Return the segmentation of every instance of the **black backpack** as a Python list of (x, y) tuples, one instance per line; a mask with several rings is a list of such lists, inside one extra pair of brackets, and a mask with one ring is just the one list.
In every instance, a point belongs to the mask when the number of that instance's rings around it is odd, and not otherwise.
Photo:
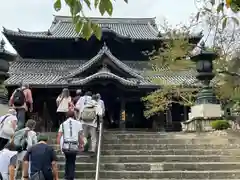
[(23, 106), (25, 102), (25, 97), (24, 93), (22, 89), (16, 89), (16, 90), (13, 96), (13, 102), (14, 106)]

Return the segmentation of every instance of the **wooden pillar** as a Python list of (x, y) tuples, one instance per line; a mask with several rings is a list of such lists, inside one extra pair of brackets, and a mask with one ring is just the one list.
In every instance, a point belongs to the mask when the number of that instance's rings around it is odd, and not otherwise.
[(120, 128), (121, 130), (125, 130), (126, 124), (126, 102), (124, 98), (121, 98), (121, 106), (120, 121)]
[(184, 106), (184, 121), (187, 121), (188, 119), (188, 107), (186, 106)]

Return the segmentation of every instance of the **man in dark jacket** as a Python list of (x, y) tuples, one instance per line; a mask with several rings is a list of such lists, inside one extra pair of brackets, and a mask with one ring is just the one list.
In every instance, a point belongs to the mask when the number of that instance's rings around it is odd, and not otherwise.
[[(23, 178), (26, 179), (30, 178), (35, 175), (41, 171), (45, 179), (46, 180), (58, 180), (58, 179), (57, 158), (56, 153), (52, 147), (47, 144), (47, 137), (42, 135), (39, 135), (38, 140), (38, 144), (35, 145), (30, 148), (27, 152), (23, 160), (24, 161), (23, 166), (24, 175)], [(28, 173), (29, 165), (30, 163), (31, 169), (31, 171), (29, 175)]]

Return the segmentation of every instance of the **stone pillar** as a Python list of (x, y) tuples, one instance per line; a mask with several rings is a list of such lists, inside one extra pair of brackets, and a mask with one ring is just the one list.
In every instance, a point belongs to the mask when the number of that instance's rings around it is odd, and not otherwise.
[(126, 102), (124, 98), (121, 98), (121, 103), (120, 118), (120, 126), (119, 126), (121, 130), (125, 130), (126, 124)]

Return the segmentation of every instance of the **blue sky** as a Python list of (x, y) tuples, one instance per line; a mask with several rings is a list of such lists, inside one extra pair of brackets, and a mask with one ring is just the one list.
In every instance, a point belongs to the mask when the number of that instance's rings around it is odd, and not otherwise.
[[(0, 26), (3, 26), (9, 29), (17, 30), (17, 28), (24, 30), (35, 31), (42, 31), (47, 30), (50, 26), (53, 19), (53, 15), (69, 15), (69, 11), (68, 7), (64, 6), (60, 12), (55, 12), (53, 6), (54, 0), (8, 0), (1, 3), (0, 10)], [(182, 0), (184, 1), (176, 0), (129, 0), (129, 3), (127, 4), (122, 0), (117, 0), (114, 3), (114, 10), (113, 17), (156, 17), (157, 23), (162, 23), (165, 18), (170, 24), (174, 26), (180, 23), (187, 24), (191, 15), (197, 12), (197, 9), (194, 3), (195, 0)], [(85, 14), (89, 16), (101, 16), (98, 12), (94, 10), (90, 11), (85, 8)]]

